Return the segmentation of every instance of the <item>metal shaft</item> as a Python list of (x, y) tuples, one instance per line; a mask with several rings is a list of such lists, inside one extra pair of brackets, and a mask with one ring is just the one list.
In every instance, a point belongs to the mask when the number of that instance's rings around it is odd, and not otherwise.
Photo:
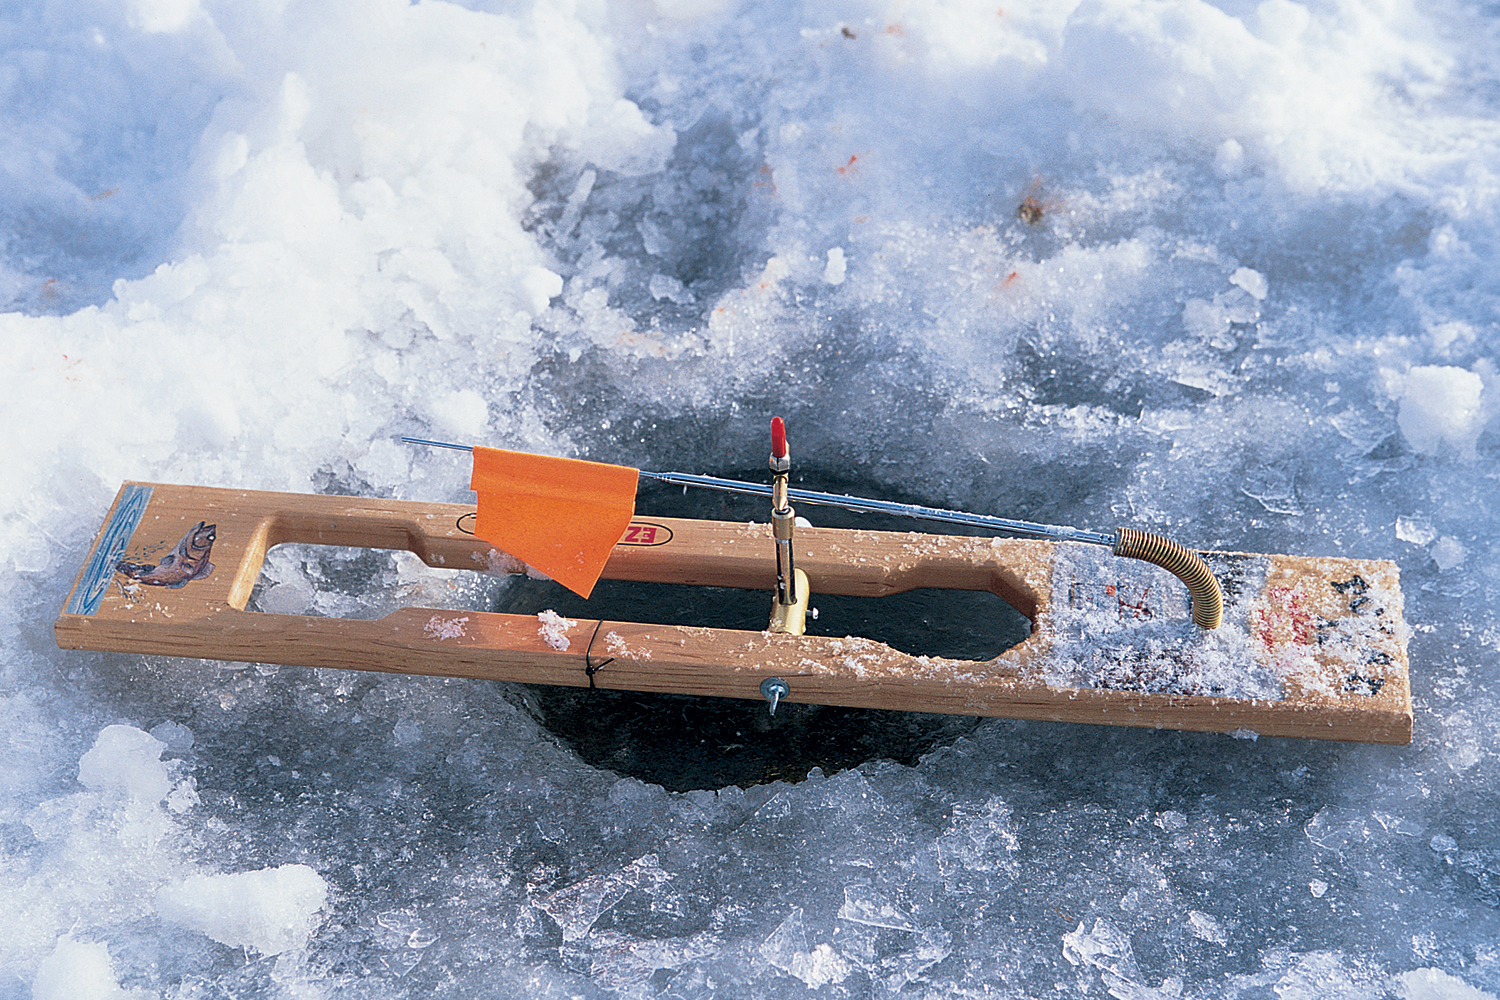
[[(1056, 526), (980, 514), (844, 495), (788, 488), (787, 497), (796, 502), (838, 507), (859, 512), (885, 513), (904, 517), (972, 526), (1049, 540), (1081, 542), (1113, 547), (1118, 539), (1115, 534), (1086, 531), (1068, 526)], [(707, 476), (668, 472), (651, 472), (642, 470), (639, 475), (669, 484), (760, 496), (770, 496), (773, 488), (765, 485)]]
[(769, 467), (772, 473), (770, 492), (772, 503), (771, 521), (777, 556), (776, 600), (779, 605), (789, 608), (797, 602), (793, 541), (795, 522), (795, 512), (788, 497), (791, 462), (789, 451), (786, 445), (784, 426), (780, 418), (772, 420), (772, 450), (769, 460)]
[[(881, 513), (910, 518), (965, 525), (1047, 540), (1079, 542), (1114, 547), (1118, 541), (1118, 534), (1087, 531), (1069, 526), (1057, 526), (980, 514), (845, 495), (788, 488), (786, 492), (787, 500), (818, 505), (838, 507), (858, 512)], [(774, 497), (772, 486), (716, 477), (672, 472), (656, 472), (640, 470), (639, 475), (668, 484), (755, 496)], [(404, 442), (472, 452), (471, 446), (404, 437)]]

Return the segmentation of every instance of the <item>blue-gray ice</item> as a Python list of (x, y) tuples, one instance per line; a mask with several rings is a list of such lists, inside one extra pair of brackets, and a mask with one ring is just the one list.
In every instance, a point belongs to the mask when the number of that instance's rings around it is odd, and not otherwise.
[[(0, 6), (0, 410), (7, 442), (0, 484), (0, 997), (886, 997), (1500, 997), (1500, 500), (1500, 11), (1477, 0), (992, 0), (744, 2), (733, 0), (25, 0)], [(50, 627), (112, 495), (125, 479), (457, 501), (468, 496), (461, 457), (400, 445), (402, 432), (697, 473), (758, 467), (771, 413), (786, 416), (799, 464), (927, 504), (1106, 530), (1128, 523), (1204, 548), (1396, 559), (1410, 618), (1417, 737), (1407, 749), (992, 721), (909, 767), (881, 761), (796, 783), (676, 794), (587, 765), (538, 727), (515, 689), (476, 683), (58, 651)], [(264, 608), (368, 616), (406, 602), (462, 608), (491, 592), (399, 557), (341, 569), (341, 588), (284, 552), (267, 564)]]

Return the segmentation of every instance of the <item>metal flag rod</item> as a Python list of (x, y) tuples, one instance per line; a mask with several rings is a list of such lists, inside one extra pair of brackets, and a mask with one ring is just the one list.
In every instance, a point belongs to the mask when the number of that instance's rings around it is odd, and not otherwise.
[[(1082, 542), (1114, 547), (1117, 535), (1086, 531), (1068, 526), (1057, 526), (959, 511), (845, 495), (788, 488), (787, 497), (796, 502), (838, 507), (858, 512), (871, 512), (978, 527), (1051, 540)], [(771, 496), (771, 486), (712, 477), (670, 472), (650, 472), (643, 470), (639, 474), (664, 483), (760, 496)]]
[[(1118, 544), (1118, 534), (1087, 531), (1069, 526), (1057, 526), (980, 514), (838, 494), (834, 494), (798, 489), (787, 489), (787, 496), (791, 501), (842, 508), (858, 512), (879, 513), (932, 521), (958, 524), (1048, 540), (1079, 542), (1114, 547)], [(668, 484), (771, 498), (774, 489), (768, 485), (694, 474), (639, 470), (639, 475)], [(402, 436), (403, 442), (472, 452), (472, 446)]]
[[(1125, 527), (1113, 533), (1086, 531), (1069, 526), (1059, 526), (852, 496), (786, 488), (784, 496), (776, 496), (772, 486), (684, 473), (637, 470), (638, 474), (668, 484), (775, 498), (779, 502), (790, 500), (863, 512), (877, 512), (912, 518), (965, 525), (1047, 540), (1108, 546), (1116, 556), (1142, 560), (1164, 568), (1179, 578), (1187, 587), (1192, 597), (1193, 621), (1208, 631), (1221, 625), (1223, 613), (1223, 589), (1200, 555), (1162, 536)], [(404, 437), (405, 442), (473, 452), (471, 446)]]
[(408, 436), (403, 436), (399, 439), (405, 443), (416, 444), (469, 452), (473, 451), (473, 446), (417, 438)]

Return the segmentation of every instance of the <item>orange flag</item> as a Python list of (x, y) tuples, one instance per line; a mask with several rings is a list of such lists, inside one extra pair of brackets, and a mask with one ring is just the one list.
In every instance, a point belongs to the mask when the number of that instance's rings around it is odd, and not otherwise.
[(474, 447), (471, 487), (479, 496), (475, 534), (587, 599), (615, 545), (625, 532), (633, 514), (639, 471), (634, 468), (480, 447)]

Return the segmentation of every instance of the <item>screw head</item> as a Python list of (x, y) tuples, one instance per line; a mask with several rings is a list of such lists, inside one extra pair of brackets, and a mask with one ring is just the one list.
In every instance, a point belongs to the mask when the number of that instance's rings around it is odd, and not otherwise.
[(759, 688), (761, 695), (769, 701), (769, 713), (774, 716), (779, 702), (789, 694), (789, 686), (786, 681), (778, 677), (769, 677), (762, 681)]

